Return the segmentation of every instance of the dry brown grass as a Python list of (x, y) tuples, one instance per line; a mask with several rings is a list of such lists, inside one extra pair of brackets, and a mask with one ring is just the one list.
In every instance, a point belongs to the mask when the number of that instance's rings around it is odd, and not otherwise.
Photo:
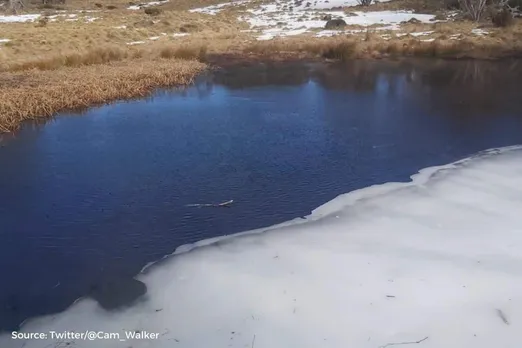
[(173, 58), (204, 61), (206, 57), (207, 50), (206, 46), (195, 43), (182, 45), (169, 43), (163, 43), (145, 47), (127, 47), (113, 46), (99, 47), (82, 51), (74, 51), (26, 60), (21, 63), (13, 62), (4, 62), (0, 67), (0, 71), (9, 72), (29, 70), (33, 69), (42, 70), (54, 70), (65, 67), (79, 67), (100, 64), (105, 64), (130, 59), (148, 59), (153, 60), (157, 58)]
[[(77, 15), (77, 21), (71, 21), (60, 12), (46, 10), (41, 12), (45, 12), (50, 15), (61, 15), (49, 21), (43, 27), (39, 22), (33, 23), (0, 23), (0, 38), (12, 40), (0, 48), (0, 65), (11, 64), (20, 64), (29, 60), (44, 59), (50, 55), (54, 56), (68, 54), (72, 51), (82, 51), (92, 50), (102, 46), (121, 46), (125, 48), (130, 42), (144, 41), (146, 46), (154, 45), (152, 37), (158, 37), (157, 41), (163, 43), (177, 43), (184, 44), (188, 41), (198, 40), (205, 37), (215, 37), (226, 33), (230, 36), (244, 27), (245, 23), (239, 23), (232, 14), (225, 12), (217, 16), (209, 16), (197, 13), (193, 13), (183, 10), (165, 10), (157, 16), (149, 16), (142, 10), (131, 11), (126, 9), (128, 2), (122, 2), (116, 10), (98, 9), (94, 12), (77, 12), (71, 9), (65, 15), (71, 14)], [(172, 33), (191, 32), (190, 37), (173, 37)], [(177, 1), (171, 1), (178, 6), (182, 4)], [(87, 22), (92, 17), (97, 18), (92, 22)], [(34, 14), (36, 11), (27, 11)], [(171, 3), (159, 7), (166, 6)]]
[(154, 59), (125, 61), (79, 68), (63, 68), (52, 71), (28, 71), (12, 73), (3, 73), (0, 82), (0, 131), (11, 131), (16, 129), (24, 120), (48, 118), (62, 110), (84, 108), (97, 104), (110, 102), (115, 100), (145, 96), (154, 88), (177, 85), (183, 85), (191, 82), (194, 76), (204, 69), (205, 65), (194, 60), (176, 60)]

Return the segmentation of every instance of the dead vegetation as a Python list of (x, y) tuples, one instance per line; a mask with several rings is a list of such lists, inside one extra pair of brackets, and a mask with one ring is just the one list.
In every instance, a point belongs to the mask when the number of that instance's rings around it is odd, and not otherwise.
[(204, 69), (205, 65), (194, 60), (150, 59), (141, 60), (137, 59), (80, 68), (65, 67), (57, 70), (49, 71), (30, 71), (3, 73), (0, 82), (0, 131), (11, 131), (17, 128), (21, 122), (31, 119), (45, 119), (53, 116), (56, 112), (71, 109), (85, 108), (97, 104), (110, 102), (114, 100), (145, 96), (155, 88), (186, 84), (191, 82), (194, 76)]

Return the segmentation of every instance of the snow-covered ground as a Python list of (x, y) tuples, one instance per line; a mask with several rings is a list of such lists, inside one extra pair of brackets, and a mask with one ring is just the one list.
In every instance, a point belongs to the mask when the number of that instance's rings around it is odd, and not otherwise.
[(203, 242), (179, 248), (177, 254), (146, 270), (137, 277), (149, 286), (146, 297), (133, 306), (121, 311), (105, 312), (93, 300), (80, 300), (63, 313), (31, 321), (23, 327), (22, 332), (74, 331), (83, 333), (87, 330), (119, 334), (125, 339), (125, 332), (159, 334), (156, 340), (32, 340), (24, 342), (12, 340), (10, 335), (0, 336), (0, 348), (83, 347), (103, 348), (186, 347), (314, 348), (321, 347), (390, 348), (406, 342), (420, 348), (519, 348), (522, 320), (522, 147), (513, 147), (490, 151), (450, 165), (422, 170), (410, 183), (389, 183), (359, 190), (340, 196), (318, 208), (308, 217), (265, 229)]
[(26, 14), (24, 15), (0, 15), (0, 23), (5, 23), (24, 22), (30, 22), (35, 20), (39, 18), (41, 14)]
[[(80, 19), (86, 22), (92, 22), (98, 19), (98, 17), (86, 16), (78, 17), (78, 14), (69, 14), (64, 11), (63, 12), (55, 15), (47, 16), (50, 22), (56, 22), (59, 20), (64, 20), (70, 22), (77, 21)], [(41, 14), (26, 14), (24, 15), (12, 15), (0, 16), (0, 23), (6, 23), (33, 22), (41, 18)], [(87, 12), (95, 12), (93, 11), (84, 11)]]
[[(279, 2), (292, 4), (296, 9), (330, 9), (338, 7), (342, 7), (355, 6), (359, 4), (357, 0), (302, 0), (304, 1), (298, 0), (289, 1), (287, 0), (279, 0)], [(384, 0), (379, 2), (386, 2), (390, 0)]]
[(189, 12), (197, 13), (201, 13), (211, 15), (215, 15), (227, 7), (236, 6), (244, 4), (249, 2), (251, 0), (237, 0), (239, 1), (228, 2), (215, 5), (213, 5), (201, 8), (197, 8), (189, 10)]
[[(251, 28), (259, 32), (258, 40), (266, 40), (281, 36), (289, 36), (302, 34), (309, 31), (323, 29), (327, 21), (324, 16), (328, 15), (335, 19), (343, 19), (348, 25), (371, 26), (378, 25), (377, 30), (397, 30), (399, 23), (415, 18), (421, 22), (429, 23), (433, 21), (434, 16), (426, 14), (415, 14), (410, 11), (374, 11), (368, 12), (356, 11), (347, 13), (341, 10), (331, 10), (343, 6), (352, 6), (357, 4), (357, 0), (325, 0), (321, 1), (275, 0), (274, 2), (261, 5), (247, 10), (247, 13), (240, 16), (240, 20), (248, 22)], [(247, 1), (235, 1), (207, 7), (192, 9), (191, 12), (197, 12), (211, 15), (215, 15), (227, 7), (243, 4)], [(318, 31), (317, 36), (329, 36), (344, 33), (353, 33), (353, 31), (336, 30)]]

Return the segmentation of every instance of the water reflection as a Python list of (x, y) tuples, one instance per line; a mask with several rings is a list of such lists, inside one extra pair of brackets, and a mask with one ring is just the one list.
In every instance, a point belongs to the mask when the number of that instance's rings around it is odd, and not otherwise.
[(519, 108), (522, 103), (519, 93), (518, 84), (522, 76), (522, 67), (518, 61), (489, 62), (479, 61), (410, 61), (355, 61), (344, 63), (321, 64), (271, 63), (257, 63), (252, 67), (242, 67), (216, 71), (211, 80), (205, 82), (207, 96), (210, 88), (208, 83), (220, 85), (233, 89), (251, 88), (261, 86), (295, 86), (314, 81), (326, 90), (338, 90), (362, 93), (369, 92), (381, 92), (393, 96), (400, 92), (410, 94), (410, 99), (429, 104), (450, 114), (467, 115), (483, 114), (499, 108), (503, 110)]

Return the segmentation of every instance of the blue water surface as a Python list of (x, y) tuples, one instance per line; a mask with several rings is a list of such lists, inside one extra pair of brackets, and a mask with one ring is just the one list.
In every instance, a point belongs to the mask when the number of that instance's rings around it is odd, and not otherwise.
[[(104, 282), (134, 277), (146, 264), (173, 252), (178, 246), (208, 238), (267, 226), (309, 214), (311, 210), (341, 194), (370, 185), (393, 181), (405, 181), (421, 168), (452, 162), (485, 149), (522, 143), (522, 102), (517, 87), (522, 75), (517, 63), (431, 62), (355, 62), (344, 64), (255, 64), (223, 69), (199, 77), (195, 85), (184, 90), (163, 90), (146, 99), (117, 103), (77, 113), (61, 115), (42, 125), (27, 124), (16, 134), (4, 136), (0, 143), (0, 330), (12, 330), (28, 317), (60, 311)], [(217, 203), (234, 199), (231, 208), (194, 208), (186, 205), (198, 203)]]

